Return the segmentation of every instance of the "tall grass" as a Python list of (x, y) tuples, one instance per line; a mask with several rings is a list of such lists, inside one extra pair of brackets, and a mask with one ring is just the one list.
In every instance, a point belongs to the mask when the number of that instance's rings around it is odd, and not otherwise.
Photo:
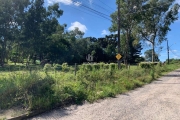
[(134, 89), (150, 82), (167, 72), (171, 71), (180, 67), (179, 64), (164, 65), (164, 66), (157, 65), (152, 69), (144, 69), (137, 66), (133, 66), (129, 69), (117, 70), (116, 65), (112, 64), (108, 65), (102, 63), (99, 65), (95, 65), (91, 66), (89, 65), (80, 67), (75, 77), (74, 72), (68, 72), (68, 70), (72, 70), (72, 68), (69, 69), (67, 63), (62, 66), (57, 65), (55, 70), (52, 65), (48, 65), (43, 69), (39, 70), (35, 70), (8, 72), (3, 72), (4, 76), (0, 78), (0, 109), (5, 109), (10, 108), (16, 106), (21, 106), (29, 110), (36, 110), (49, 109), (56, 106), (67, 104), (77, 103), (77, 104), (81, 103), (86, 100), (90, 102), (93, 102), (100, 99), (107, 97), (113, 97), (117, 94), (123, 93), (129, 90)]

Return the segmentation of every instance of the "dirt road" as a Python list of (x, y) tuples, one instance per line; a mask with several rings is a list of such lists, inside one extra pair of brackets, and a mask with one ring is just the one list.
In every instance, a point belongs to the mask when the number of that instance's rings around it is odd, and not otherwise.
[(119, 95), (115, 98), (109, 98), (93, 104), (89, 104), (87, 103), (81, 106), (72, 106), (62, 109), (53, 110), (53, 111), (31, 118), (31, 120), (180, 120), (180, 70), (175, 70), (177, 71), (172, 72), (165, 76), (150, 84), (138, 89), (131, 91), (126, 94), (122, 95)]

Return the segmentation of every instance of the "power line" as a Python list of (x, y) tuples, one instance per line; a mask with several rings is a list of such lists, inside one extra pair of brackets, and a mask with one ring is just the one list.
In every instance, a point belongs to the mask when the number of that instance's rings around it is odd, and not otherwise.
[(91, 14), (91, 11), (90, 13), (77, 8), (72, 6), (68, 6), (71, 7), (72, 7), (72, 8), (77, 10), (83, 13), (91, 15), (99, 18), (103, 18), (109, 21), (109, 19), (108, 19), (103, 16), (103, 17), (96, 14)]
[(103, 2), (104, 1), (99, 0), (99, 1), (108, 7), (112, 10), (115, 11), (115, 9), (114, 9), (108, 5)]
[[(87, 11), (97, 15), (97, 16), (105, 19), (111, 21), (110, 16), (98, 11), (87, 6), (82, 4), (83, 3), (80, 3), (77, 1), (72, 0), (74, 6), (75, 4), (79, 3), (78, 6), (79, 7), (80, 6), (84, 8), (86, 8)], [(87, 14), (89, 14), (91, 13), (88, 13), (84, 11), (77, 9), (78, 10)], [(67, 2), (70, 4), (73, 4), (71, 2)], [(75, 9), (77, 8), (73, 7), (71, 7)], [(92, 15), (93, 14), (91, 14), (91, 15)]]
[(170, 52), (175, 55), (175, 56), (180, 57), (180, 55), (177, 55), (176, 52), (175, 54), (171, 48), (170, 51)]
[[(78, 5), (88, 10), (88, 11), (92, 11), (91, 12), (100, 16), (111, 21), (110, 16), (101, 12), (98, 11), (87, 6), (82, 4), (82, 3)], [(71, 0), (74, 2), (72, 3), (77, 3), (77, 1)]]
[[(106, 8), (94, 3), (93, 1), (92, 4), (93, 5), (99, 7), (99, 8), (104, 10), (109, 13), (111, 13), (115, 11), (111, 11), (107, 9)], [(89, 4), (91, 4), (86, 0), (82, 0), (84, 1)]]
[[(98, 16), (110, 21), (111, 21), (110, 16), (111, 15), (108, 15), (99, 11), (89, 7), (88, 6), (81, 3), (78, 5), (85, 9), (89, 12), (90, 12), (97, 15)], [(154, 8), (158, 8), (156, 7), (151, 7), (149, 8), (145, 10), (137, 11), (132, 13), (128, 13), (124, 15), (131, 14), (147, 11), (149, 9), (149, 10)], [(71, 0), (73, 1), (73, 5), (74, 4), (78, 3), (78, 1)], [(84, 11), (78, 10), (87, 14), (91, 14)], [(100, 0), (99, 1), (107, 6), (109, 6)], [(99, 6), (100, 8), (104, 8), (102, 7), (101, 6), (96, 4), (96, 6)], [(169, 4), (171, 2), (164, 4), (165, 5)], [(74, 9), (76, 9), (75, 7)]]

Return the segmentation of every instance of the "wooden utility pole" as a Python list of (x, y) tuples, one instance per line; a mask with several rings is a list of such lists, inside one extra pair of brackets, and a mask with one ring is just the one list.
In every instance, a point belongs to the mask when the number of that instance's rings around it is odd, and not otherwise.
[(169, 50), (168, 39), (167, 42), (167, 48), (168, 60), (168, 65), (169, 63)]
[[(118, 5), (118, 54), (120, 54), (120, 0), (119, 0)], [(118, 69), (120, 69), (120, 58), (118, 61)]]

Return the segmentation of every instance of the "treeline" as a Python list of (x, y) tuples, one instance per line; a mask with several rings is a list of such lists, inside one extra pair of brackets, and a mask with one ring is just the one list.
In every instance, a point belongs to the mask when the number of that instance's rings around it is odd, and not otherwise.
[[(78, 30), (78, 28), (72, 31), (66, 31), (66, 24), (62, 25), (58, 22), (58, 18), (63, 14), (63, 11), (59, 9), (59, 4), (55, 4), (48, 7), (49, 8), (44, 7), (44, 0), (9, 0), (4, 1), (2, 0), (0, 2), (0, 37), (0, 62), (2, 67), (8, 60), (15, 62), (23, 62), (25, 58), (27, 63), (31, 61), (35, 64), (36, 60), (48, 60), (48, 62), (59, 63), (67, 62), (68, 64), (79, 63), (87, 62), (86, 57), (89, 54), (93, 55), (94, 59), (94, 62), (116, 62), (116, 58), (117, 50), (116, 48), (117, 44), (117, 35), (111, 35), (104, 38), (92, 38), (94, 37), (83, 38), (84, 33)], [(142, 48), (140, 44), (137, 45), (131, 48), (131, 57), (128, 61), (135, 62), (135, 58), (139, 58), (138, 57)], [(133, 39), (130, 41), (133, 42)]]
[[(66, 30), (67, 25), (59, 23), (58, 20), (63, 14), (63, 12), (60, 8), (59, 4), (55, 4), (47, 7), (44, 6), (44, 0), (0, 0), (0, 61), (1, 67), (10, 60), (15, 63), (20, 62), (24, 62), (28, 63), (31, 62), (35, 64), (37, 59), (41, 61), (46, 60), (53, 63), (62, 63), (66, 62), (69, 64), (86, 62), (86, 55), (91, 54), (94, 58), (93, 62), (116, 62), (117, 46), (117, 35), (115, 34), (110, 35), (103, 38), (97, 38), (91, 37), (85, 38), (83, 37), (84, 33), (77, 28), (71, 32)], [(178, 10), (179, 6), (176, 4), (169, 8), (174, 1), (175, 0), (171, 0), (171, 2), (165, 6), (158, 7), (155, 13), (154, 9), (150, 10), (151, 6), (157, 3), (157, 7), (160, 3), (156, 0), (144, 3), (147, 4), (138, 4), (139, 2), (143, 3), (143, 0), (137, 0), (126, 1), (117, 0), (117, 5), (119, 1), (124, 3), (119, 7), (125, 8), (121, 12), (121, 54), (123, 56), (122, 61), (126, 63), (135, 63), (144, 59), (139, 57), (142, 47), (140, 40), (146, 40), (153, 44), (153, 51), (156, 44), (156, 40), (160, 43), (165, 37), (169, 28), (170, 23), (171, 23), (177, 19)], [(118, 23), (117, 19), (117, 11), (111, 15), (112, 19), (112, 25), (110, 29), (111, 32), (116, 32)], [(142, 10), (147, 9), (146, 13), (138, 14), (142, 12), (136, 12), (136, 14), (126, 14), (131, 7), (134, 8), (133, 5), (137, 5)], [(166, 13), (166, 16), (162, 16), (162, 13)], [(164, 17), (164, 21), (159, 19)], [(133, 1), (136, 2), (132, 5)], [(136, 9), (136, 11), (140, 10), (140, 9)]]

